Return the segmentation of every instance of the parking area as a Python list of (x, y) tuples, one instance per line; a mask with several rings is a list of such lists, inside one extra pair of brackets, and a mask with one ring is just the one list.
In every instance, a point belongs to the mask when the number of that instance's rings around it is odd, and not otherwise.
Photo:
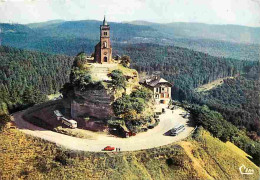
[[(103, 134), (99, 135), (94, 139), (83, 139), (69, 136), (58, 133), (41, 128), (33, 125), (22, 119), (23, 112), (18, 112), (14, 114), (14, 119), (18, 128), (23, 132), (46, 140), (55, 143), (68, 149), (75, 150), (98, 152), (103, 151), (104, 147), (109, 146), (117, 148), (120, 148), (120, 151), (132, 151), (157, 147), (169, 144), (183, 139), (190, 135), (190, 134), (194, 128), (188, 118), (186, 118), (182, 115), (186, 114), (186, 111), (180, 108), (173, 110), (165, 108), (165, 112), (160, 117), (160, 121), (159, 125), (151, 129), (146, 132), (140, 133), (135, 136), (128, 138), (120, 138)], [(185, 125), (185, 130), (176, 136), (170, 136), (166, 133), (174, 127), (181, 124)]]

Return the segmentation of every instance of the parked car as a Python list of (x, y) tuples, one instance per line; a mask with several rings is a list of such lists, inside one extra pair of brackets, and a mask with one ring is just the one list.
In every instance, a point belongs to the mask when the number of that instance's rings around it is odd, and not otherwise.
[(169, 135), (175, 136), (179, 134), (181, 132), (185, 130), (185, 126), (183, 125), (179, 125), (175, 126), (172, 130), (171, 128), (171, 134)]
[(154, 118), (159, 119), (159, 115), (156, 115), (155, 113)]
[(102, 150), (107, 151), (114, 151), (115, 147), (109, 146), (107, 146)]
[(148, 129), (153, 129), (155, 126), (155, 124), (150, 124), (152, 125), (148, 125)]
[(146, 132), (148, 131), (148, 128), (141, 128), (141, 131)]
[(165, 113), (165, 108), (162, 108), (162, 113)]
[(188, 113), (187, 113), (182, 117), (185, 118), (190, 118), (190, 114)]

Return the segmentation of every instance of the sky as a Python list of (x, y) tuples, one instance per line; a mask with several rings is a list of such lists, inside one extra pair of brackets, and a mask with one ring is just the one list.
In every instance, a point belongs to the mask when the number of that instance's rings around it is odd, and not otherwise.
[(69, 20), (103, 20), (103, 16), (106, 15), (108, 21), (119, 22), (141, 20), (160, 23), (181, 22), (196, 22), (212, 24), (234, 24), (257, 27), (260, 27), (260, 0), (0, 0), (0, 22), (13, 23), (20, 23), (22, 24), (47, 21), (56, 19)]

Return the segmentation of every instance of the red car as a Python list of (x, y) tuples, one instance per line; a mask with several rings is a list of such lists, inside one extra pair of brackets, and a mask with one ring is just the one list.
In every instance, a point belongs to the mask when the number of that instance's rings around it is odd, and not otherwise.
[(112, 151), (116, 148), (110, 146), (106, 146), (104, 149), (104, 151)]

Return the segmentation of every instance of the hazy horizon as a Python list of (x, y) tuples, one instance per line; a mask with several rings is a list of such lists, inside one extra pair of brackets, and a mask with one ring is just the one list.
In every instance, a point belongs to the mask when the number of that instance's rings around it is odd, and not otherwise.
[(67, 21), (90, 20), (103, 20), (103, 16), (106, 15), (108, 22), (118, 22), (145, 21), (156, 23), (169, 23), (178, 22), (195, 23), (214, 24), (225, 25), (229, 24), (234, 25), (238, 25), (254, 27), (260, 27), (260, 0), (197, 0), (193, 1), (187, 0), (165, 0), (161, 1), (155, 0), (119, 0), (113, 0), (109, 1), (103, 0), (96, 1), (88, 0), (58, 0), (54, 1), (48, 0), (0, 0), (0, 23), (16, 23), (23, 24), (44, 22), (58, 19)]
[[(251, 26), (236, 24), (215, 24), (211, 23), (197, 22), (185, 22), (181, 21), (175, 22), (164, 22), (164, 23), (148, 21), (139, 19), (140, 20), (124, 21), (117, 22), (113, 21), (108, 21), (108, 23), (126, 23), (143, 22), (155, 24), (163, 24), (180, 23), (186, 23), (197, 24), (214, 25), (224, 25), (222, 26), (229, 25), (240, 26), (256, 28), (260, 28), (260, 24), (259, 26)], [(45, 23), (55, 21), (62, 21), (66, 22), (75, 21), (97, 21), (101, 22), (104, 20), (102, 19), (85, 19), (71, 20), (57, 19), (54, 19), (50, 20), (37, 22), (23, 23), (18, 23), (12, 22), (9, 24), (19, 24), (26, 25), (30, 24)]]

